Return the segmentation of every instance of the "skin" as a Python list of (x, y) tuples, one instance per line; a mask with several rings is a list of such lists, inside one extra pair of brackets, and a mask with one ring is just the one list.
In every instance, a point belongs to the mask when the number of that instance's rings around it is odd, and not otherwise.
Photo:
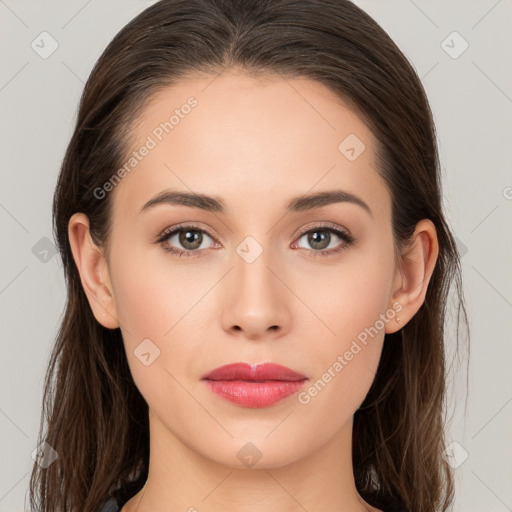
[[(108, 329), (120, 327), (133, 379), (150, 407), (150, 469), (146, 486), (123, 507), (122, 512), (194, 511), (291, 512), (296, 510), (346, 512), (377, 510), (361, 499), (354, 484), (351, 450), (353, 416), (367, 394), (377, 369), (385, 335), (403, 327), (422, 305), (439, 250), (434, 224), (426, 219), (417, 224), (410, 255), (396, 261), (391, 226), (391, 197), (375, 166), (376, 139), (360, 118), (329, 89), (309, 79), (255, 79), (232, 69), (219, 76), (195, 76), (156, 93), (133, 129), (134, 149), (139, 148), (151, 131), (193, 95), (199, 103), (112, 191), (114, 204), (112, 236), (107, 253), (95, 246), (89, 234), (87, 216), (78, 212), (69, 221), (70, 246), (94, 315)], [(315, 383), (362, 332), (398, 303), (400, 321), (390, 320), (308, 404), (300, 403), (296, 394), (264, 409), (243, 408), (214, 395), (200, 379), (203, 374), (227, 363), (272, 361), (302, 373)], [(180, 257), (169, 253), (153, 240), (168, 227), (188, 221), (214, 234), (204, 234), (198, 257)], [(217, 196), (225, 200), (227, 211), (221, 214), (181, 205), (164, 204), (138, 213), (149, 199), (168, 188)], [(355, 203), (339, 202), (308, 211), (286, 214), (285, 206), (293, 196), (340, 188), (358, 196), (371, 208), (371, 215)], [(325, 257), (315, 254), (344, 244), (333, 232), (327, 249), (318, 248), (299, 232), (317, 224), (331, 223), (349, 231), (356, 239), (355, 243)], [(133, 354), (142, 340), (149, 338), (162, 351), (148, 367)], [(365, 143), (365, 150), (352, 162), (337, 147), (351, 133)], [(264, 251), (250, 264), (235, 251), (247, 236), (252, 236)], [(256, 446), (262, 457), (249, 469), (236, 455), (249, 442)], [(176, 235), (165, 242), (186, 251)]]

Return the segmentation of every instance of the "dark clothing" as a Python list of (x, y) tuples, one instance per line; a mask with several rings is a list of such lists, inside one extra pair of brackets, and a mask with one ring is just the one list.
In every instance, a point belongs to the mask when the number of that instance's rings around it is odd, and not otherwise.
[(118, 502), (115, 498), (111, 498), (111, 499), (104, 503), (104, 504), (100, 510), (100, 512), (120, 512), (121, 508), (124, 506), (125, 502), (118, 503)]

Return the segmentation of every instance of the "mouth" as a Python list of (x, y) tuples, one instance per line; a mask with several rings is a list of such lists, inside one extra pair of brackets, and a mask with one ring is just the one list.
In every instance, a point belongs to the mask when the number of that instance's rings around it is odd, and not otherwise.
[(272, 405), (298, 392), (309, 379), (304, 375), (284, 366), (271, 363), (265, 363), (258, 365), (251, 365), (247, 363), (234, 363), (222, 366), (206, 374), (201, 378), (213, 393), (239, 406), (251, 408), (260, 408)]

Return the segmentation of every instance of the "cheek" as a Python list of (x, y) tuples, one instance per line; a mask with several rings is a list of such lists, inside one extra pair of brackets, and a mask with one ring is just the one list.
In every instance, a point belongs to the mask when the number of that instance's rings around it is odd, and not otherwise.
[(296, 398), (307, 413), (310, 428), (320, 429), (321, 423), (328, 415), (333, 432), (348, 420), (361, 404), (370, 388), (377, 370), (384, 340), (386, 322), (394, 321), (394, 309), (387, 314), (394, 267), (392, 244), (387, 250), (377, 252), (376, 247), (350, 254), (336, 272), (331, 269), (324, 276), (316, 275), (317, 283), (325, 283), (320, 287), (313, 287), (309, 279), (302, 289), (302, 296), (308, 296), (308, 307), (315, 312), (320, 321), (305, 322), (303, 328), (310, 333), (306, 338), (319, 340), (307, 347), (307, 355), (313, 375), (305, 391)]
[(113, 266), (113, 285), (116, 298), (117, 313), (127, 339), (134, 343), (140, 338), (149, 338), (164, 342), (175, 334), (176, 328), (180, 328), (182, 319), (186, 321), (190, 314), (194, 315), (194, 310), (211, 286), (212, 278), (200, 271), (200, 266), (178, 264), (160, 248), (152, 248), (148, 250), (131, 251), (129, 258), (122, 256), (122, 248)]
[[(328, 354), (343, 350), (350, 341), (358, 337), (364, 338), (364, 331), (375, 327), (384, 334), (383, 324), (379, 319), (389, 306), (389, 301), (394, 275), (394, 263), (391, 243), (385, 244), (376, 241), (359, 250), (349, 251), (339, 265), (328, 267), (319, 265), (304, 273), (308, 278), (298, 280), (297, 295), (304, 297), (307, 307), (318, 318), (314, 322), (322, 339), (322, 344)], [(387, 248), (382, 251), (384, 244)]]
[[(112, 253), (112, 281), (125, 349), (134, 380), (149, 403), (155, 389), (166, 390), (173, 381), (168, 371), (181, 382), (189, 378), (193, 370), (191, 363), (197, 354), (204, 336), (200, 325), (208, 315), (208, 293), (219, 277), (211, 270), (201, 270), (200, 265), (189, 265), (177, 263), (161, 249), (133, 249), (137, 244), (118, 244), (116, 254)], [(132, 250), (128, 253), (127, 248), (131, 245)]]
[(178, 266), (166, 262), (165, 258), (153, 259), (147, 251), (144, 255), (132, 251), (129, 258), (118, 257), (114, 266), (115, 270), (112, 281), (116, 298), (116, 304), (128, 362), (134, 382), (150, 407), (158, 409), (158, 405), (172, 403), (174, 408), (179, 407), (182, 401), (190, 407), (190, 400), (181, 399), (179, 382), (185, 382), (188, 378), (187, 372), (190, 367), (190, 361), (197, 346), (193, 341), (194, 333), (191, 329), (195, 316), (202, 311), (200, 299), (206, 293), (204, 281), (193, 272), (178, 271)]

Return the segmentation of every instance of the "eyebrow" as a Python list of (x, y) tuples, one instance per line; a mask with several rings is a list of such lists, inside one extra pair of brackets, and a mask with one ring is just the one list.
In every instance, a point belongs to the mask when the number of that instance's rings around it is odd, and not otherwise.
[[(225, 213), (226, 209), (226, 205), (223, 199), (217, 196), (210, 196), (202, 194), (171, 190), (164, 190), (144, 204), (140, 213), (160, 204), (171, 204), (182, 205), (217, 213)], [(371, 209), (362, 199), (353, 194), (343, 190), (337, 189), (338, 190), (323, 191), (308, 195), (303, 195), (293, 198), (286, 207), (287, 213), (301, 212), (318, 208), (331, 204), (345, 202), (357, 205), (364, 209), (371, 216), (373, 216)]]

